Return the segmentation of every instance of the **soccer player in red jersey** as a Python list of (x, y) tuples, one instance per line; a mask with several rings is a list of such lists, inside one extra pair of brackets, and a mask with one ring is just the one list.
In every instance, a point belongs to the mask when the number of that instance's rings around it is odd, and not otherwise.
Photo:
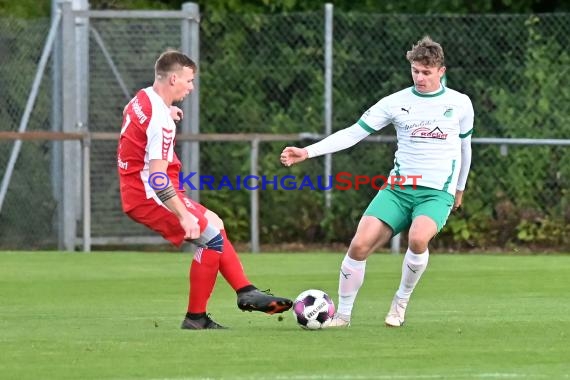
[(188, 240), (198, 246), (190, 267), (190, 289), (187, 313), (181, 327), (185, 329), (218, 329), (223, 327), (211, 319), (207, 313), (207, 304), (212, 292), (219, 271), (236, 293), (238, 308), (244, 311), (261, 311), (269, 314), (280, 313), (289, 309), (293, 302), (287, 298), (277, 297), (259, 290), (248, 280), (240, 260), (225, 232), (223, 222), (213, 211), (185, 196), (184, 190), (179, 189), (179, 175), (181, 164), (174, 150), (176, 129), (175, 122), (183, 116), (181, 110), (171, 105), (181, 100), (192, 91), (196, 65), (189, 57), (177, 51), (165, 51), (155, 62), (155, 79), (152, 86), (140, 90), (125, 108), (117, 155), (121, 197), (123, 211), (132, 219), (161, 234), (166, 239), (178, 247)]

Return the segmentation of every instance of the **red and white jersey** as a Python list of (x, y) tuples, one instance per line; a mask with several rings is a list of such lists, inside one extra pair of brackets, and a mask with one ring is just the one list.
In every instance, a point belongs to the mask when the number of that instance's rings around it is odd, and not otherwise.
[(126, 213), (149, 198), (155, 199), (158, 204), (162, 204), (148, 183), (149, 173), (149, 162), (153, 159), (160, 159), (169, 161), (167, 173), (171, 183), (178, 190), (178, 176), (182, 165), (174, 152), (176, 128), (175, 124), (170, 114), (170, 109), (152, 87), (148, 87), (139, 91), (133, 99), (128, 103), (124, 116), (117, 154), (117, 161), (120, 183), (120, 187), (123, 210)]

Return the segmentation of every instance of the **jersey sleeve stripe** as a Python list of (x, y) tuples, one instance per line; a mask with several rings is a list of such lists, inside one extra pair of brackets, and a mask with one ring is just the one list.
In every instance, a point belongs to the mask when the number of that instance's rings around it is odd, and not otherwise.
[(357, 123), (357, 124), (361, 127), (367, 132), (371, 134), (375, 133), (376, 131), (365, 123), (362, 119), (359, 119)]
[(465, 138), (471, 135), (472, 135), (473, 131), (473, 127), (472, 129), (465, 133), (459, 135), (460, 138)]

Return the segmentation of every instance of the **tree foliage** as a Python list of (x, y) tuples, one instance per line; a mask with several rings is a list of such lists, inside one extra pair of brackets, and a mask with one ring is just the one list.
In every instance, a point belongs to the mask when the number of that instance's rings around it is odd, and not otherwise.
[[(570, 103), (568, 34), (563, 32), (568, 17), (542, 19), (542, 15), (523, 17), (503, 14), (500, 18), (424, 16), (412, 14), (408, 7), (420, 13), (507, 11), (527, 11), (535, 9), (537, 2), (482, 1), (473, 3), (436, 1), (423, 3), (356, 1), (335, 3), (334, 102), (334, 129), (338, 130), (352, 123), (380, 97), (411, 84), (403, 53), (429, 26), (430, 35), (444, 43), (451, 87), (472, 96), (477, 117), (475, 137), (565, 138), (570, 135), (567, 110)], [(231, 132), (273, 133), (322, 132), (323, 45), (322, 26), (322, 4), (306, 1), (211, 1), (201, 7), (208, 15), (201, 24), (201, 56), (200, 60), (201, 124), (203, 132)], [(434, 243), (444, 247), (501, 246), (533, 243), (570, 247), (570, 195), (569, 191), (570, 155), (566, 149), (547, 147), (511, 147), (504, 153), (497, 146), (478, 146), (474, 150), (474, 159), (462, 214), (452, 217)], [(332, 210), (326, 211), (323, 206), (324, 193), (317, 191), (261, 191), (262, 242), (348, 242), (366, 205), (374, 195), (373, 190), (365, 189), (333, 193)], [(25, 20), (5, 23), (3, 41), (14, 41), (9, 54), (2, 54), (2, 91), (0, 112), (6, 125), (17, 125), (16, 114), (9, 114), (10, 104), (22, 105), (24, 97), (8, 82), (14, 72), (24, 72), (32, 79), (38, 54), (13, 62), (14, 52), (31, 50), (30, 45), (16, 43), (18, 35), (33, 35), (41, 40), (43, 33), (29, 33), (19, 25), (35, 24)], [(236, 240), (247, 241), (249, 234), (249, 191), (211, 191), (201, 195), (206, 205), (220, 214)], [(362, 144), (334, 157), (334, 170), (363, 174), (386, 173), (392, 165), (394, 144)], [(201, 170), (216, 177), (248, 173), (250, 145), (245, 144), (225, 145), (221, 154), (217, 143), (202, 143)], [(260, 144), (260, 174), (270, 176), (316, 176), (322, 174), (322, 159), (316, 159), (292, 168), (283, 168), (276, 159), (285, 143)], [(0, 231), (18, 237), (31, 227), (49, 236), (49, 228), (41, 229), (54, 207), (50, 201), (44, 213), (31, 221), (14, 211), (12, 219), (0, 218)], [(91, 0), (92, 8), (180, 8), (181, 1), (155, 1)], [(140, 28), (132, 28), (137, 34), (130, 37), (144, 54), (151, 54), (163, 42), (147, 38)], [(36, 13), (25, 13), (12, 2), (4, 3), (3, 14), (12, 10), (19, 17), (35, 17)], [(14, 208), (24, 199), (44, 199), (29, 195), (23, 186), (17, 200), (9, 203)], [(42, 158), (42, 146), (32, 146), (22, 154)], [(308, 11), (313, 12), (270, 15), (253, 12)], [(118, 29), (109, 29), (102, 37), (111, 41)], [(109, 107), (97, 105), (95, 112), (109, 113)], [(501, 38), (480, 38), (488, 35), (491, 21), (492, 33)], [(123, 35), (132, 31), (127, 24), (121, 24)], [(540, 2), (561, 9), (563, 4)], [(381, 12), (396, 12), (389, 16)], [(313, 17), (309, 23), (304, 17)]]
[[(402, 13), (416, 14), (475, 13), (537, 13), (570, 11), (570, 3), (563, 0), (484, 0), (478, 1), (456, 0), (409, 0), (405, 1), (395, 0), (378, 1), (374, 0), (330, 0), (334, 5), (335, 9), (347, 12)], [(199, 0), (194, 2), (198, 4), (203, 12), (248, 13), (273, 13), (290, 12), (321, 11), (326, 1), (298, 0)], [(26, 18), (45, 17), (50, 16), (51, 0), (0, 0), (0, 16), (9, 16)], [(180, 9), (185, 0), (90, 0), (91, 9)]]

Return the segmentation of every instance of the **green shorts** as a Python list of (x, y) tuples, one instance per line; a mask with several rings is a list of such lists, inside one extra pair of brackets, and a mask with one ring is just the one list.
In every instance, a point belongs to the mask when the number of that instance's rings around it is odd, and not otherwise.
[(363, 214), (366, 216), (373, 216), (383, 221), (391, 227), (394, 235), (410, 227), (413, 219), (420, 215), (425, 215), (435, 221), (439, 232), (445, 224), (454, 202), (454, 197), (446, 191), (419, 186), (414, 189), (408, 185), (403, 190), (396, 186), (394, 189), (387, 187), (379, 192), (371, 202)]

